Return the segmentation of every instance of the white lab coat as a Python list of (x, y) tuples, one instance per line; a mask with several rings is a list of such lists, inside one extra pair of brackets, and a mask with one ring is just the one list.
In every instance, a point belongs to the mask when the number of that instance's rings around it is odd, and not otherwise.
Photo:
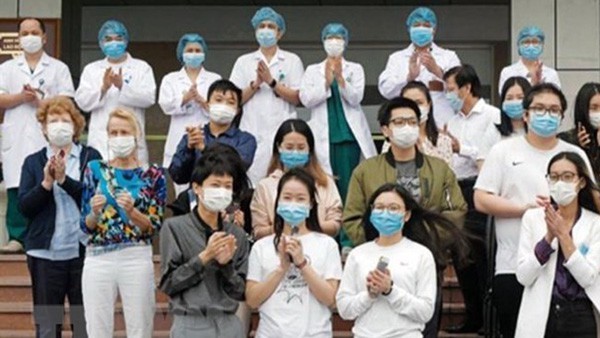
[[(325, 87), (325, 71), (326, 61), (308, 66), (304, 75), (300, 89), (300, 100), (305, 107), (311, 109), (311, 118), (308, 123), (315, 137), (315, 149), (319, 162), (328, 174), (333, 175), (330, 160), (328, 116), (327, 99), (331, 97), (331, 89)], [(377, 154), (368, 123), (361, 106), (364, 93), (365, 79), (363, 67), (357, 63), (344, 60), (342, 62), (342, 73), (345, 80), (345, 88), (339, 87), (345, 118), (360, 147), (363, 159), (369, 158)]]
[[(389, 99), (399, 96), (402, 89), (407, 83), (407, 77), (409, 73), (409, 67), (410, 59), (415, 49), (414, 45), (410, 44), (406, 49), (393, 53), (389, 58), (384, 71), (380, 74), (378, 84), (379, 91), (384, 98)], [(442, 129), (447, 122), (455, 113), (448, 102), (443, 91), (431, 91), (434, 115), (438, 128)], [(452, 68), (461, 64), (459, 59), (455, 52), (450, 50), (444, 49), (432, 42), (431, 49), (431, 54), (438, 65), (445, 72)], [(424, 65), (421, 65), (419, 74), (415, 80), (423, 82), (427, 87), (430, 81), (445, 81), (427, 70)]]
[[(178, 71), (167, 74), (163, 79), (160, 86), (158, 102), (164, 113), (171, 116), (171, 120), (164, 151), (163, 167), (168, 168), (175, 153), (177, 146), (185, 134), (185, 128), (188, 126), (194, 126), (203, 125), (209, 122), (209, 113), (205, 110), (195, 101), (189, 102), (184, 106), (182, 106), (183, 95), (190, 89), (192, 83), (184, 67)], [(197, 92), (208, 101), (207, 93), (210, 85), (221, 78), (220, 75), (206, 70), (202, 68), (196, 80)]]
[[(6, 110), (2, 130), (2, 147), (3, 173), (7, 188), (15, 188), (19, 186), (22, 165), (26, 157), (46, 146), (47, 142), (43, 134), (41, 126), (36, 117), (37, 108), (28, 102)], [(66, 96), (71, 97), (75, 94), (70, 71), (64, 63), (44, 53), (32, 74), (23, 54), (0, 65), (0, 94), (16, 94), (21, 92), (24, 85), (28, 84), (34, 88), (40, 89), (44, 94), (43, 98), (46, 99), (57, 96)], [(41, 94), (37, 96), (41, 98)]]
[[(138, 119), (141, 129), (141, 134), (138, 140), (138, 160), (144, 165), (148, 163), (148, 153), (145, 138), (145, 109), (149, 107), (155, 103), (156, 85), (152, 69), (145, 61), (133, 58), (128, 54), (126, 59), (123, 63), (115, 65), (108, 62), (106, 58), (88, 64), (84, 69), (80, 79), (80, 83), (75, 95), (75, 100), (82, 110), (91, 113), (87, 144), (99, 151), (104, 159), (108, 159), (108, 143), (107, 124), (110, 113), (118, 108), (123, 108), (134, 113)], [(113, 85), (101, 99), (101, 88), (105, 71), (108, 67), (112, 67), (113, 71), (118, 73), (122, 67), (123, 85), (121, 91)]]
[[(271, 159), (274, 136), (280, 125), (286, 120), (297, 117), (295, 106), (277, 96), (267, 83), (262, 83), (260, 89), (243, 105), (243, 113), (240, 124), (240, 129), (248, 132), (255, 136), (257, 143), (257, 148), (253, 163), (249, 169), (248, 174), (252, 182), (256, 186), (260, 180), (266, 176), (268, 165)], [(259, 61), (263, 60), (267, 64), (274, 79), (289, 88), (299, 90), (303, 74), (303, 65), (301, 59), (295, 54), (280, 49), (279, 48), (269, 64), (260, 50), (240, 56), (236, 61), (229, 79), (241, 89), (245, 88), (256, 79), (256, 71)]]
[[(526, 79), (531, 83), (531, 76), (528, 69), (523, 63), (520, 58), (518, 61), (510, 65), (503, 68), (501, 72), (498, 87), (498, 91), (500, 95), (504, 84), (509, 78), (513, 77), (518, 76), (522, 77)], [(560, 80), (556, 70), (545, 65), (542, 65), (542, 83), (550, 83), (555, 84), (559, 89), (561, 86)]]
[[(534, 253), (535, 246), (545, 235), (547, 230), (544, 218), (544, 208), (538, 208), (527, 211), (523, 216), (519, 242), (518, 263), (516, 275), (519, 282), (524, 285), (524, 291), (519, 312), (515, 338), (531, 338), (544, 337), (548, 314), (550, 306), (555, 276), (559, 246), (558, 240), (554, 239), (551, 245), (556, 251), (551, 254), (549, 260), (541, 266)], [(594, 306), (597, 324), (600, 305), (600, 216), (582, 208), (582, 215), (572, 230), (573, 241), (577, 249), (564, 264), (567, 269), (583, 289)], [(582, 247), (587, 248), (587, 253), (583, 253)], [(600, 326), (598, 326), (598, 335), (600, 338)]]

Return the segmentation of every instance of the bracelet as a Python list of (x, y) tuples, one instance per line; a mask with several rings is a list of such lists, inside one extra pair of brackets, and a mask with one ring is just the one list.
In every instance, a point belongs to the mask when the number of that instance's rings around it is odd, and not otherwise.
[(386, 292), (382, 292), (383, 297), (384, 296), (387, 296), (392, 292), (394, 283), (393, 284), (393, 280), (391, 280), (391, 282), (389, 290)]
[(295, 265), (297, 269), (302, 270), (308, 263), (308, 261), (305, 257), (303, 261), (303, 262), (299, 264)]
[(274, 78), (270, 83), (269, 85), (271, 88), (275, 88), (276, 84), (277, 86), (277, 82)]

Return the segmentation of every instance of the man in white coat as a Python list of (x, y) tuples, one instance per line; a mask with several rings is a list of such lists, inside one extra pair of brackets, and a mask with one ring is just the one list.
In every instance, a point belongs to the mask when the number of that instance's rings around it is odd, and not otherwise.
[(444, 88), (443, 75), (447, 70), (460, 65), (460, 60), (454, 51), (444, 49), (436, 45), (433, 41), (437, 28), (437, 19), (435, 14), (431, 9), (424, 7), (418, 7), (407, 17), (406, 25), (412, 42), (406, 49), (393, 53), (389, 58), (385, 69), (379, 77), (378, 85), (379, 91), (384, 98), (389, 99), (399, 96), (402, 88), (409, 82), (415, 80), (422, 82), (427, 85), (431, 93), (434, 109), (434, 115), (437, 126), (441, 129), (454, 114), (454, 110), (450, 106), (444, 95)]
[(98, 42), (106, 58), (90, 63), (85, 67), (81, 76), (80, 83), (75, 95), (75, 100), (82, 110), (91, 113), (88, 136), (88, 145), (98, 150), (104, 159), (112, 158), (108, 151), (108, 143), (107, 126), (109, 114), (115, 109), (120, 107), (132, 111), (137, 117), (141, 132), (138, 148), (138, 159), (142, 165), (148, 163), (148, 152), (145, 140), (145, 109), (155, 104), (156, 85), (152, 69), (145, 61), (133, 58), (130, 54), (126, 52), (129, 38), (126, 27), (119, 21), (109, 20), (101, 26), (98, 36)]
[(9, 243), (0, 250), (7, 252), (17, 252), (22, 250), (23, 237), (26, 229), (26, 221), (17, 208), (17, 195), (22, 165), (26, 156), (46, 146), (47, 142), (43, 134), (42, 129), (36, 117), (37, 108), (47, 99), (57, 96), (64, 96), (73, 97), (74, 89), (70, 71), (64, 63), (46, 54), (43, 48), (47, 41), (44, 24), (41, 20), (34, 18), (25, 18), (19, 24), (19, 38), (23, 54), (0, 65), (0, 109), (5, 109), (4, 122), (2, 128), (2, 144), (3, 174), (7, 189), (8, 201), (6, 218), (9, 235)]
[(231, 74), (230, 79), (235, 85), (243, 90), (243, 113), (240, 125), (240, 129), (251, 133), (257, 139), (257, 149), (253, 163), (249, 170), (248, 174), (254, 185), (267, 174), (268, 165), (271, 159), (274, 136), (281, 123), (297, 116), (295, 108), (299, 103), (299, 89), (303, 74), (303, 65), (298, 55), (279, 49), (278, 44), (286, 29), (285, 22), (282, 16), (269, 7), (263, 7), (257, 11), (251, 21), (257, 41), (260, 47), (257, 51), (240, 56), (236, 61)]
[(518, 61), (502, 69), (500, 76), (498, 89), (500, 95), (505, 82), (510, 78), (516, 76), (524, 77), (533, 85), (547, 82), (555, 85), (560, 88), (561, 84), (556, 70), (547, 66), (542, 62), (541, 57), (543, 50), (545, 38), (544, 32), (538, 26), (528, 26), (521, 29), (517, 38), (518, 53), (520, 57)]
[[(311, 118), (308, 123), (312, 130), (315, 137), (316, 154), (320, 164), (327, 173), (337, 178), (336, 183), (343, 202), (346, 197), (351, 176), (354, 169), (359, 163), (362, 158), (367, 159), (377, 154), (368, 123), (361, 106), (365, 85), (365, 77), (363, 67), (357, 63), (348, 61), (342, 56), (348, 43), (349, 33), (345, 26), (339, 23), (330, 23), (323, 28), (321, 38), (327, 57), (324, 61), (308, 66), (302, 80), (300, 91), (300, 99), (305, 107), (311, 109)], [(343, 230), (340, 233), (340, 241), (343, 247), (352, 247), (353, 245)]]

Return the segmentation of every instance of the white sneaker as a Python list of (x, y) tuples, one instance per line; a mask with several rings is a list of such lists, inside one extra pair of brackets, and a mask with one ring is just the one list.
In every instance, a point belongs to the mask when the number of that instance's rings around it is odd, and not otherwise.
[(23, 247), (21, 243), (17, 241), (13, 240), (10, 240), (6, 246), (0, 247), (0, 253), (19, 253), (23, 252)]

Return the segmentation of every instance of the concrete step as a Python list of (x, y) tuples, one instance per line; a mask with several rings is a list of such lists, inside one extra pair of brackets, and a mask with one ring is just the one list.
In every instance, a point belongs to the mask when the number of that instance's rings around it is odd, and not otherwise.
[(13, 276), (25, 276), (29, 277), (29, 273), (26, 260), (26, 256), (24, 254), (12, 255), (4, 254), (0, 254), (0, 266), (2, 267), (0, 270), (0, 279), (4, 277)]
[[(31, 330), (0, 330), (0, 337), (5, 338), (35, 338), (35, 331)], [(155, 330), (152, 338), (169, 338), (169, 331), (157, 331)], [(125, 331), (116, 331), (113, 336), (115, 338), (127, 338)], [(71, 331), (63, 330), (62, 335), (63, 338), (72, 338), (73, 336)]]
[[(5, 302), (0, 304), (0, 330), (34, 330), (34, 325), (32, 316), (33, 304), (28, 302)], [(169, 331), (171, 324), (171, 317), (168, 311), (168, 303), (157, 303), (154, 321), (154, 329), (158, 331)], [(114, 318), (115, 330), (125, 330), (125, 322), (121, 304), (117, 302), (115, 309)], [(69, 325), (69, 306), (66, 305), (64, 324), (67, 328)], [(5, 338), (1, 334), (0, 337)]]

